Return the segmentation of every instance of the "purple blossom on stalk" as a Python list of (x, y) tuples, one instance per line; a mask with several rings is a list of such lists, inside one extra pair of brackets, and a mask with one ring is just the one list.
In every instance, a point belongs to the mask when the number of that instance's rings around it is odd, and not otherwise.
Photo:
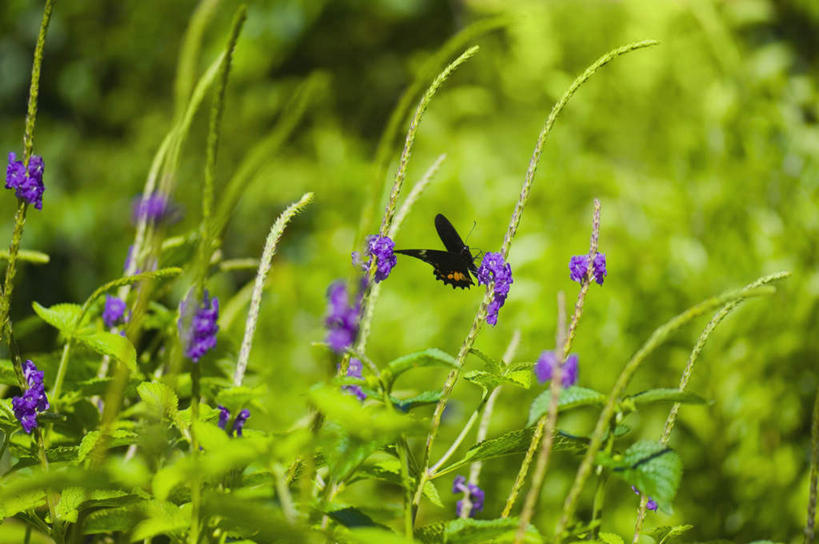
[[(570, 276), (570, 280), (580, 283), (584, 282), (588, 272), (588, 255), (577, 255), (570, 258), (569, 264)], [(598, 252), (592, 260), (592, 276), (595, 282), (602, 285), (607, 274), (606, 265), (606, 255)]]
[(44, 163), (43, 158), (37, 155), (32, 155), (29, 160), (28, 168), (27, 169), (22, 161), (17, 160), (15, 152), (9, 152), (5, 187), (9, 189), (15, 189), (15, 195), (19, 198), (35, 206), (38, 210), (42, 209), (42, 197), (45, 190), (42, 177), (43, 177)]
[(232, 428), (232, 432), (235, 432), (237, 436), (241, 437), (242, 435), (243, 428), (247, 420), (250, 416), (250, 411), (247, 409), (242, 409), (236, 417)]
[(511, 266), (503, 260), (503, 256), (501, 252), (488, 252), (484, 256), (477, 273), (478, 283), (487, 285), (493, 281), (493, 297), (488, 306), (486, 322), (492, 326), (496, 326), (499, 310), (504, 304), (509, 292), (511, 284), (513, 283)]
[[(485, 497), (484, 491), (474, 484), (467, 484), (464, 476), (458, 474), (453, 482), (452, 493), (464, 493), (469, 499), (471, 506), (469, 513), (469, 517), (474, 517), (475, 514), (483, 509), (484, 505)], [(456, 515), (460, 518), (463, 506), (463, 500), (456, 501)]]
[(118, 324), (125, 321), (125, 312), (127, 308), (126, 303), (118, 297), (106, 295), (105, 305), (102, 317), (106, 327), (111, 328), (115, 327)]
[(367, 248), (365, 252), (365, 256), (370, 257), (364, 262), (362, 255), (357, 251), (352, 253), (353, 266), (360, 266), (364, 271), (368, 271), (373, 255), (376, 259), (376, 270), (374, 278), (377, 283), (382, 281), (388, 277), (391, 271), (397, 265), (397, 258), (393, 251), (395, 243), (387, 236), (371, 235), (367, 237)]
[(191, 295), (185, 298), (180, 305), (180, 317), (178, 323), (179, 333), (185, 351), (185, 355), (195, 363), (216, 345), (217, 340), (219, 308), (217, 297), (210, 298), (207, 290), (204, 290), (202, 307), (191, 307)]
[[(363, 366), (361, 361), (355, 358), (351, 358), (348, 364), (347, 377), (359, 378), (363, 378)], [(360, 386), (356, 385), (345, 385), (341, 389), (355, 396), (363, 402), (367, 397)]]
[(218, 408), (220, 412), (218, 422), (218, 427), (221, 429), (225, 429), (228, 422), (230, 418), (230, 412), (225, 406), (219, 405)]
[(37, 417), (38, 413), (45, 411), (50, 407), (47, 397), (45, 393), (43, 381), (44, 375), (44, 371), (38, 371), (32, 360), (28, 360), (23, 363), (23, 374), (27, 387), (22, 396), (16, 396), (12, 398), (12, 405), (14, 413), (21, 425), (24, 431), (29, 434), (38, 426)]
[[(554, 351), (547, 351), (542, 352), (534, 367), (534, 371), (539, 382), (544, 383), (551, 380), (553, 375), (554, 370), (558, 362), (557, 356)], [(563, 388), (567, 388), (575, 385), (578, 379), (578, 365), (579, 359), (576, 354), (571, 354), (563, 364), (561, 382)]]
[(166, 222), (176, 222), (179, 218), (178, 207), (166, 196), (159, 193), (154, 193), (150, 195), (137, 197), (133, 200), (132, 207), (132, 222), (135, 224), (142, 220), (155, 223)]
[(327, 296), (329, 304), (325, 324), (328, 330), (326, 341), (335, 352), (342, 353), (354, 342), (358, 333), (360, 306), (360, 299), (353, 305), (349, 305), (349, 297), (344, 281), (336, 281), (328, 287)]
[[(653, 499), (649, 497), (646, 506), (647, 509), (652, 511), (656, 511), (658, 508), (658, 504)], [(632, 485), (631, 487), (635, 494), (640, 495), (641, 495), (641, 493), (636, 487)]]

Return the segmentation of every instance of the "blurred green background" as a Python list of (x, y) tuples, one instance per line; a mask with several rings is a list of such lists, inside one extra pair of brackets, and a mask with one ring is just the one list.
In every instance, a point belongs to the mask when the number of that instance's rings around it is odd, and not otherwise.
[[(223, 184), (252, 145), (268, 134), (295, 89), (312, 73), (319, 83), (302, 121), (281, 152), (269, 158), (232, 217), (223, 249), (228, 258), (258, 257), (270, 225), (286, 204), (313, 190), (317, 200), (287, 229), (273, 268), (251, 360), (250, 384), (265, 383), (269, 391), (248, 426), (283, 431), (305, 414), (305, 389), (330, 375), (337, 363), (322, 346), (326, 285), (352, 273), (349, 257), (362, 208), (374, 182), (374, 151), (392, 109), (424, 64), (447, 39), (475, 21), (501, 15), (504, 25), (473, 40), (482, 49), (443, 87), (421, 126), (407, 181), (414, 184), (440, 153), (448, 154), (440, 172), (412, 212), (396, 241), (399, 247), (440, 247), (431, 220), (441, 211), (456, 225), (474, 249), (499, 249), (537, 136), (549, 110), (577, 74), (600, 55), (626, 42), (654, 38), (663, 44), (616, 59), (578, 92), (552, 131), (510, 258), (516, 280), (496, 328), (484, 328), (476, 347), (499, 358), (516, 329), (522, 334), (516, 361), (532, 361), (554, 344), (556, 293), (563, 289), (572, 305), (578, 287), (568, 280), (567, 259), (588, 249), (592, 198), (602, 200), (601, 250), (607, 254), (609, 275), (602, 288), (593, 285), (574, 347), (580, 358), (580, 385), (608, 391), (621, 367), (657, 325), (704, 298), (780, 269), (794, 272), (773, 298), (749, 301), (721, 325), (703, 353), (689, 388), (714, 402), (684, 409), (671, 443), (681, 453), (686, 473), (672, 515), (650, 514), (647, 526), (692, 523), (692, 539), (799, 541), (807, 499), (810, 412), (817, 385), (819, 326), (817, 253), (819, 4), (811, 0), (653, 1), (350, 0), (320, 1), (251, 0), (227, 96), (216, 183)], [(35, 151), (46, 159), (44, 210), (30, 212), (22, 247), (50, 253), (49, 265), (22, 265), (12, 312), (17, 321), (31, 316), (31, 304), (82, 300), (101, 282), (118, 276), (133, 235), (129, 209), (173, 116), (173, 84), (181, 39), (196, 2), (82, 1), (58, 2), (45, 50)], [(480, 301), (480, 290), (454, 291), (435, 281), (428, 266), (403, 257), (381, 292), (368, 353), (378, 363), (430, 346), (456, 353)], [(0, 150), (20, 152), (31, 58), (42, 2), (7, 0), (0, 4)], [(207, 124), (207, 105), (184, 149), (175, 196), (187, 213), (170, 234), (184, 234), (198, 222)], [(649, 360), (629, 390), (674, 386), (706, 318), (679, 333)], [(552, 527), (578, 460), (559, 454), (550, 469), (535, 522), (541, 529)], [(341, 497), (390, 524), (399, 516), (400, 494), (397, 488), (361, 482)], [(499, 513), (521, 459), (512, 457), (486, 463), (480, 483), (488, 495), (484, 518)], [(528, 392), (502, 391), (489, 435), (523, 426), (539, 386)], [(630, 536), (638, 499), (625, 484), (611, 481), (604, 529)], [(459, 384), (435, 452), (440, 456), (474, 407), (478, 392), (468, 383)], [(210, 63), (224, 43), (235, 3), (223, 1), (207, 30), (200, 69)], [(659, 438), (666, 411), (662, 406), (627, 420), (640, 438)], [(224, 302), (253, 276), (249, 271), (214, 276), (210, 287)], [(20, 339), (26, 352), (49, 352), (57, 345), (51, 329), (33, 327)], [(406, 392), (440, 388), (444, 374), (429, 370), (399, 383)], [(455, 500), (446, 481), (438, 486), (449, 509), (423, 508), (422, 521), (450, 518)], [(9, 191), (0, 201), (0, 239), (9, 239), (15, 200)], [(220, 336), (226, 359), (238, 348), (244, 318)], [(594, 413), (579, 413), (561, 421), (561, 429), (588, 433)], [(388, 176), (394, 172), (401, 142), (394, 142)], [(176, 305), (184, 284), (164, 301)]]

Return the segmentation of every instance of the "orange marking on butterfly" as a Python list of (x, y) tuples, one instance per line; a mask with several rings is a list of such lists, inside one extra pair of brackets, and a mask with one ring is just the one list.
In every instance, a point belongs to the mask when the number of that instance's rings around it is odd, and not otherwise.
[(447, 279), (458, 281), (463, 281), (466, 279), (463, 273), (456, 271), (452, 272), (451, 272), (447, 275)]

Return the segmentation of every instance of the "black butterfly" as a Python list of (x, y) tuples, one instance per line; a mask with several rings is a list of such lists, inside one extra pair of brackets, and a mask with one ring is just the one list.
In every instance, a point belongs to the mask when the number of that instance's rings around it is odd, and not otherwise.
[(470, 276), (470, 272), (477, 277), (477, 268), (474, 263), (474, 258), (468, 246), (464, 243), (448, 219), (441, 214), (437, 214), (435, 218), (435, 226), (439, 236), (447, 250), (420, 249), (394, 250), (394, 252), (414, 257), (433, 265), (435, 277), (444, 283), (453, 287), (468, 288), (475, 284)]

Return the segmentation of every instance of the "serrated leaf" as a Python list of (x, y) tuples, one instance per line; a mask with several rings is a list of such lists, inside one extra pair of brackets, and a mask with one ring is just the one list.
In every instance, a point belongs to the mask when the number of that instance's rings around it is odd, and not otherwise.
[(124, 507), (103, 509), (92, 512), (86, 517), (83, 529), (83, 534), (109, 534), (118, 531), (125, 531), (129, 530), (139, 523), (145, 516), (145, 509), (144, 504), (137, 504)]
[(406, 536), (394, 532), (388, 529), (383, 529), (376, 527), (358, 527), (348, 531), (344, 536), (346, 542), (358, 544), (371, 544), (375, 543), (382, 544), (410, 544), (418, 541), (412, 540), (408, 540)]
[(92, 503), (97, 507), (107, 499), (111, 499), (123, 497), (127, 495), (125, 492), (118, 490), (92, 490), (79, 487), (69, 487), (62, 490), (60, 494), (60, 499), (56, 509), (58, 517), (62, 520), (73, 522), (77, 521), (80, 508), (84, 503)]
[(474, 348), (472, 348), (468, 351), (472, 354), (483, 360), (487, 368), (496, 373), (500, 372), (504, 365), (503, 363)]
[[(535, 427), (531, 426), (526, 428), (505, 433), (495, 438), (486, 440), (474, 445), (468, 450), (463, 458), (455, 462), (438, 472), (439, 476), (451, 472), (466, 464), (481, 460), (485, 460), (515, 454), (525, 453), (528, 449), (534, 434)], [(552, 451), (584, 451), (586, 447), (586, 440), (563, 433), (557, 432), (554, 437)]]
[[(396, 457), (386, 456), (376, 459), (371, 459), (357, 470), (356, 477), (369, 477), (389, 482), (402, 487), (402, 481), (400, 461)], [(444, 507), (437, 489), (432, 481), (427, 480), (423, 493), (426, 498), (435, 505), (439, 507)], [(415, 477), (412, 482), (416, 482)]]
[(198, 442), (205, 451), (217, 451), (223, 448), (230, 447), (230, 439), (225, 431), (214, 424), (201, 421), (194, 422), (194, 428)]
[(0, 519), (4, 519), (12, 516), (20, 512), (34, 508), (45, 503), (45, 492), (40, 489), (35, 491), (29, 491), (21, 493), (15, 493), (9, 496), (5, 496), (3, 501), (0, 504)]
[[(115, 429), (112, 432), (107, 444), (108, 449), (136, 443), (138, 437), (134, 432), (124, 429)], [(100, 431), (91, 431), (84, 436), (77, 451), (77, 462), (83, 462), (93, 450), (100, 438)]]
[[(577, 386), (572, 386), (568, 388), (561, 389), (558, 400), (558, 410), (561, 412), (584, 406), (598, 405), (601, 406), (605, 404), (606, 398), (603, 394), (590, 389)], [(529, 420), (526, 425), (532, 425), (545, 414), (547, 413), (551, 402), (551, 391), (547, 388), (534, 400), (530, 408)]]
[[(499, 543), (512, 541), (515, 536), (519, 522), (518, 518), (507, 518), (490, 520), (470, 519), (463, 519), (460, 518), (446, 522), (441, 522), (422, 527), (417, 533), (423, 542), (428, 543), (465, 544), (494, 541)], [(534, 526), (530, 525), (526, 531), (523, 542), (530, 543), (541, 543), (542, 539)]]
[(78, 334), (74, 338), (79, 342), (96, 352), (113, 358), (124, 364), (132, 372), (137, 372), (137, 358), (136, 351), (132, 343), (126, 338), (118, 334), (105, 331), (95, 331), (84, 334)]
[(678, 489), (682, 474), (682, 462), (678, 454), (669, 448), (653, 441), (640, 441), (629, 447), (623, 455), (612, 458), (608, 457), (604, 454), (599, 455), (600, 463), (611, 468), (613, 473), (656, 501), (663, 510), (669, 511), (671, 503)]
[(598, 536), (598, 540), (606, 544), (624, 544), (623, 538), (618, 535), (613, 533), (601, 532)]
[(687, 404), (703, 404), (707, 401), (698, 395), (690, 392), (672, 388), (661, 388), (648, 390), (626, 397), (622, 403), (632, 403), (636, 406), (653, 403), (662, 402), (671, 402)]
[(648, 534), (653, 538), (654, 538), (657, 544), (666, 544), (670, 543), (672, 539), (688, 531), (693, 528), (693, 525), (687, 524), (674, 526), (664, 526), (656, 528)]
[(261, 385), (253, 388), (242, 386), (235, 386), (222, 389), (218, 392), (215, 400), (217, 405), (221, 405), (227, 407), (232, 413), (252, 403), (254, 400), (259, 398), (266, 393), (266, 387)]
[(159, 279), (177, 276), (182, 272), (182, 268), (172, 267), (155, 270), (142, 272), (118, 278), (114, 280), (107, 282), (95, 290), (84, 303), (83, 308), (87, 308), (91, 306), (96, 299), (103, 294), (111, 290), (122, 286), (129, 285), (150, 279)]
[(137, 386), (137, 392), (145, 405), (148, 412), (152, 414), (159, 419), (166, 417), (172, 421), (177, 418), (178, 410), (178, 398), (175, 392), (166, 385), (158, 382), (143, 382)]
[(457, 368), (457, 361), (449, 354), (437, 348), (430, 348), (425, 350), (413, 353), (398, 358), (389, 362), (382, 376), (390, 387), (401, 374), (414, 368), (437, 366), (451, 368)]
[(398, 399), (392, 396), (390, 398), (394, 406), (403, 412), (407, 412), (412, 409), (418, 407), (437, 403), (440, 399), (442, 395), (442, 391), (425, 391), (417, 395), (407, 399)]
[(48, 324), (58, 329), (61, 333), (67, 337), (73, 336), (77, 325), (77, 322), (82, 312), (81, 305), (67, 303), (57, 304), (47, 308), (34, 301), (32, 306), (36, 314)]
[(162, 534), (180, 532), (190, 526), (191, 504), (187, 503), (180, 506), (168, 502), (153, 501), (147, 504), (147, 518), (136, 525), (131, 536), (131, 542), (143, 540)]
[(527, 372), (514, 371), (507, 374), (495, 374), (491, 372), (483, 371), (470, 371), (464, 375), (464, 379), (478, 385), (486, 391), (490, 391), (497, 387), (504, 385), (514, 385), (519, 387), (528, 388), (531, 383), (531, 373)]

